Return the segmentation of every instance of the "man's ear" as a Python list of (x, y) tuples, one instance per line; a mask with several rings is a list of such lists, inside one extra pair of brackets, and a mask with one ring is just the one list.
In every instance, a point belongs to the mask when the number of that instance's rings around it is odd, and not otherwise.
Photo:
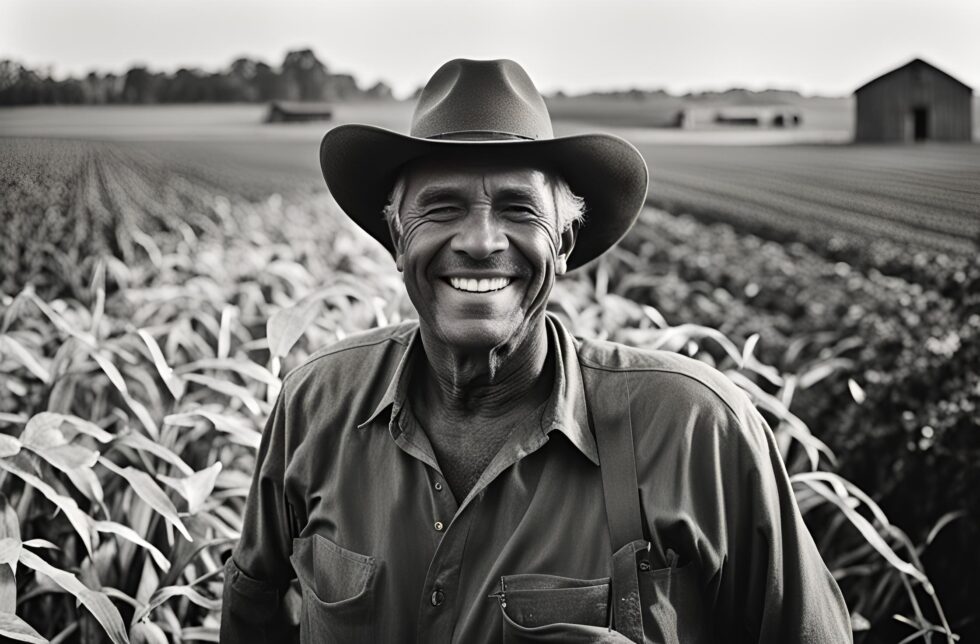
[[(403, 254), (402, 250), (403, 239), (400, 230), (400, 226), (396, 225), (387, 215), (385, 218), (389, 233), (392, 240), (394, 249), (393, 254), (395, 260), (397, 271), (403, 272)], [(395, 217), (400, 217), (400, 213), (396, 212), (392, 214)]]
[(571, 254), (577, 240), (580, 225), (580, 221), (576, 220), (564, 231), (560, 233), (560, 240), (559, 254), (557, 259), (556, 274), (561, 275), (567, 271), (567, 261)]

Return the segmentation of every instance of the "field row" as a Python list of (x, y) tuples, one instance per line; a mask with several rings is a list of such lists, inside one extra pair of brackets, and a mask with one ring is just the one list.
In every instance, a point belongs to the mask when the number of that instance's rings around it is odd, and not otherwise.
[(820, 146), (754, 147), (732, 146), (646, 146), (640, 147), (651, 168), (650, 202), (673, 211), (686, 211), (762, 232), (802, 233), (806, 236), (853, 235), (870, 240), (886, 239), (958, 254), (974, 253), (980, 240), (980, 146), (867, 147)]

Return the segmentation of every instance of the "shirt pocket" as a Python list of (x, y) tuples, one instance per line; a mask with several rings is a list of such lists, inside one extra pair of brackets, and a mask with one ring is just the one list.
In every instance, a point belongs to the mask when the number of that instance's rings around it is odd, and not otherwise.
[(639, 576), (645, 640), (658, 644), (696, 644), (709, 641), (710, 624), (707, 618), (697, 568), (692, 561), (684, 565), (639, 572)]
[(588, 643), (604, 642), (609, 644), (628, 643), (628, 639), (609, 628), (609, 578), (585, 580), (542, 574), (520, 574), (501, 577), (501, 591), (494, 595), (500, 602), (502, 617), (502, 640), (504, 644), (517, 644), (547, 642)]
[(359, 554), (341, 547), (318, 533), (307, 537), (294, 539), (291, 559), (302, 589), (301, 642), (374, 642), (376, 638), (376, 626), (378, 615), (376, 608), (376, 588), (380, 563), (376, 558)]

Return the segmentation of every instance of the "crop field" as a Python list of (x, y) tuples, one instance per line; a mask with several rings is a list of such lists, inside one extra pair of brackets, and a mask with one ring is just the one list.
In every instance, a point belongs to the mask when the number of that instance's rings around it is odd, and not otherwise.
[(690, 212), (730, 223), (740, 228), (776, 235), (792, 234), (818, 238), (832, 231), (870, 241), (887, 239), (954, 253), (976, 253), (980, 242), (980, 145), (870, 146), (663, 146), (639, 145), (651, 168), (651, 201), (666, 210)]
[[(284, 375), (322, 345), (360, 330), (415, 316), (392, 261), (342, 215), (321, 185), (314, 152), (322, 125), (272, 128), (250, 137), (252, 106), (196, 114), (183, 135), (175, 125), (160, 137), (146, 120), (137, 127), (115, 116), (94, 127), (71, 124), (59, 110), (30, 112), (30, 120), (0, 113), (0, 145), (0, 560), (0, 588), (0, 635), (27, 641), (96, 641), (105, 632), (113, 642), (217, 641), (223, 561), (237, 537), (260, 432)], [(750, 395), (774, 430), (794, 483), (798, 503), (848, 602), (858, 642), (894, 642), (915, 634), (946, 642), (950, 632), (972, 635), (977, 580), (962, 571), (980, 567), (980, 446), (975, 429), (980, 421), (980, 261), (963, 246), (965, 198), (948, 179), (970, 177), (970, 148), (915, 148), (915, 160), (898, 160), (873, 148), (759, 148), (650, 145), (653, 184), (692, 213), (694, 201), (747, 182), (755, 191), (712, 197), (738, 227), (648, 207), (629, 238), (601, 261), (558, 280), (550, 308), (576, 333), (687, 354), (719, 367)], [(858, 198), (855, 212), (883, 229), (847, 228), (847, 239), (867, 240), (874, 233), (876, 251), (860, 262), (843, 261), (789, 235), (809, 229), (800, 208), (833, 209), (815, 186), (834, 192), (835, 181)], [(740, 224), (755, 227), (748, 203), (781, 226), (781, 242), (746, 233)], [(942, 244), (898, 234), (922, 210)], [(707, 163), (717, 178), (702, 191), (693, 180)], [(892, 175), (878, 190), (885, 208), (872, 209), (877, 178)], [(35, 136), (52, 122), (62, 123), (56, 139)], [(404, 116), (381, 111), (372, 116), (391, 125)], [(942, 197), (952, 208), (927, 207)]]
[[(803, 239), (825, 246), (830, 238), (856, 250), (879, 241), (907, 243), (913, 247), (958, 254), (977, 253), (980, 228), (980, 145), (817, 145), (811, 141), (843, 141), (849, 137), (851, 103), (840, 99), (810, 99), (805, 105), (804, 127), (798, 131), (735, 128), (701, 131), (641, 127), (646, 109), (628, 101), (578, 100), (569, 107), (562, 102), (552, 107), (567, 119), (556, 123), (556, 134), (565, 135), (599, 128), (622, 136), (639, 147), (651, 168), (650, 204), (656, 207), (723, 223), (778, 240)], [(264, 109), (254, 105), (197, 107), (21, 108), (0, 112), (0, 135), (28, 137), (37, 136), (138, 142), (159, 156), (186, 165), (196, 162), (201, 173), (223, 174), (242, 185), (244, 175), (254, 183), (278, 192), (299, 187), (314, 190), (321, 186), (315, 148), (326, 124), (259, 125)], [(401, 102), (338, 107), (335, 123), (360, 121), (404, 131), (410, 119), (410, 106)]]

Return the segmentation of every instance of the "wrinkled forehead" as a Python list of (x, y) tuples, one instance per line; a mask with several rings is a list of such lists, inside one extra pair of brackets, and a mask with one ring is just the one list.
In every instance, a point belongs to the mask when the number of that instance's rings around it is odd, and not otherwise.
[(405, 180), (406, 198), (434, 188), (451, 189), (466, 192), (473, 190), (502, 191), (525, 191), (544, 195), (548, 193), (555, 175), (551, 168), (532, 159), (510, 154), (471, 154), (443, 155), (418, 159), (402, 168), (401, 176)]

